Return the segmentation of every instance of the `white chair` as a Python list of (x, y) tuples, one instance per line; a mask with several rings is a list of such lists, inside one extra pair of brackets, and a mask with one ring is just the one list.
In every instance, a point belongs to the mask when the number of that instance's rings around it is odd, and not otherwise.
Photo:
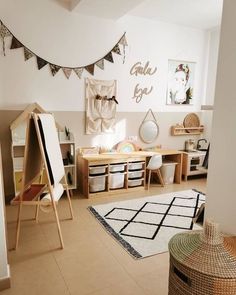
[(152, 172), (156, 172), (159, 179), (162, 187), (164, 187), (164, 181), (161, 174), (160, 169), (160, 168), (162, 165), (162, 155), (160, 154), (154, 154), (150, 159), (146, 168), (146, 169), (148, 172), (148, 184), (147, 189), (149, 190), (150, 185), (151, 175)]

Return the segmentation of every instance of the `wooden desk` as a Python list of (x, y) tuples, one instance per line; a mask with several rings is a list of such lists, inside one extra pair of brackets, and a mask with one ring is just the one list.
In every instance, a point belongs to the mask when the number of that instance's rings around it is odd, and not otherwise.
[[(163, 157), (163, 161), (171, 161), (177, 163), (175, 171), (174, 182), (179, 183), (181, 182), (182, 172), (182, 151), (160, 149), (154, 152), (146, 151), (140, 151), (129, 153), (106, 153), (95, 155), (90, 155), (78, 156), (78, 177), (79, 189), (83, 194), (85, 196), (89, 198), (92, 195), (112, 193), (119, 193), (128, 191), (133, 190), (138, 190), (145, 189), (146, 169), (146, 165), (147, 161), (152, 155), (156, 153), (160, 153)], [(97, 177), (90, 174), (90, 170), (94, 167), (99, 167), (104, 169), (103, 173), (105, 178), (105, 185), (104, 189), (100, 192), (91, 192), (90, 187), (91, 178)], [(122, 172), (124, 175), (124, 184), (121, 188), (113, 189), (110, 188), (111, 184), (110, 181), (110, 177), (113, 175), (110, 168), (117, 164), (123, 164), (124, 168)], [(140, 181), (137, 186), (132, 187), (129, 176), (132, 172), (129, 166), (138, 163), (141, 165), (139, 170), (140, 172)]]

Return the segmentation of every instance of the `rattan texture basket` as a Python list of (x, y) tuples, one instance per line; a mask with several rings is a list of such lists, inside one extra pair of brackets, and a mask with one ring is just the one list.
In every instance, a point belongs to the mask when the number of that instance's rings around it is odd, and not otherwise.
[(236, 295), (236, 239), (224, 237), (219, 233), (219, 225), (209, 221), (205, 222), (204, 231), (194, 231), (175, 235), (169, 242), (170, 259), (169, 282), (169, 295)]

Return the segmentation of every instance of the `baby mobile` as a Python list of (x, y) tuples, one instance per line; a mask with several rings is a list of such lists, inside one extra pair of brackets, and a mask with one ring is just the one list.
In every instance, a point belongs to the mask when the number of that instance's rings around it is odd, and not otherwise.
[(38, 70), (42, 69), (44, 66), (49, 65), (52, 75), (55, 76), (61, 68), (66, 78), (69, 79), (73, 70), (80, 80), (82, 75), (84, 70), (85, 70), (92, 75), (94, 75), (95, 65), (102, 70), (104, 70), (104, 60), (109, 62), (114, 63), (113, 56), (112, 54), (115, 53), (119, 55), (122, 55), (119, 45), (123, 45), (123, 64), (125, 60), (125, 48), (128, 44), (126, 39), (125, 32), (119, 40), (108, 53), (98, 60), (91, 64), (85, 65), (84, 66), (70, 67), (58, 65), (50, 62), (37, 55), (28, 48), (18, 40), (4, 24), (0, 20), (0, 37), (2, 41), (2, 47), (4, 56), (6, 56), (5, 38), (12, 37), (10, 49), (14, 49), (23, 48), (25, 61), (29, 60), (30, 58), (35, 57), (37, 61)]

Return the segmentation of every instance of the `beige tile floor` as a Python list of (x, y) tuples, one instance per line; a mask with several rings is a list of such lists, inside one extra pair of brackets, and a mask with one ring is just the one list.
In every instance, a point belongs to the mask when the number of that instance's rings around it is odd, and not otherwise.
[[(104, 230), (87, 209), (88, 206), (113, 201), (130, 199), (144, 196), (194, 188), (206, 192), (206, 178), (185, 181), (180, 184), (167, 185), (163, 188), (152, 185), (149, 191), (145, 191), (86, 199), (81, 196), (74, 194), (72, 201), (75, 217), (73, 221), (67, 219), (69, 215), (68, 205), (65, 199), (60, 200), (58, 207), (65, 247), (64, 251), (58, 249), (59, 242), (53, 214), (40, 213), (40, 223), (36, 224), (32, 221), (26, 221), (22, 223), (20, 240), (18, 249), (9, 251), (9, 260), (11, 272), (11, 289), (3, 291), (0, 295), (37, 295), (63, 295), (67, 294), (76, 295), (142, 295), (168, 295), (168, 277), (169, 257), (168, 253), (161, 254), (139, 260), (135, 260), (110, 236)], [(15, 224), (17, 210), (16, 206), (7, 206), (8, 236), (8, 245), (9, 249), (14, 246)], [(27, 219), (34, 217), (34, 210), (30, 207), (24, 207), (23, 216)]]

